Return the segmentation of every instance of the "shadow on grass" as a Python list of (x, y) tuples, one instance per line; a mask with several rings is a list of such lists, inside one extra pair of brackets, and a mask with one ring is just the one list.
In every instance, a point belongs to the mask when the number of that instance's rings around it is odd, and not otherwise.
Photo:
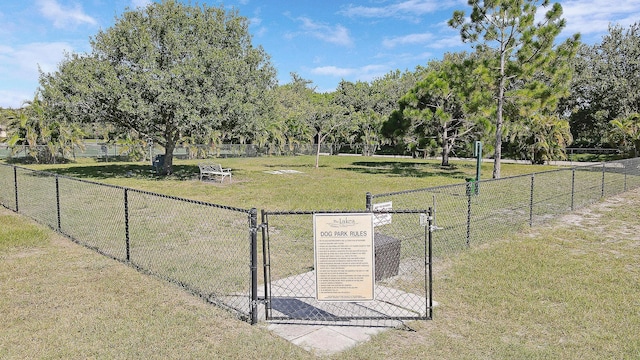
[(339, 169), (352, 171), (364, 174), (385, 175), (407, 177), (419, 177), (442, 176), (458, 179), (463, 179), (469, 175), (458, 169), (457, 165), (443, 166), (439, 164), (434, 164), (419, 162), (395, 162), (391, 161), (381, 162), (374, 162), (361, 161), (352, 163), (353, 167), (344, 167)]
[(150, 165), (146, 164), (104, 164), (106, 165), (76, 166), (68, 168), (51, 168), (46, 171), (70, 177), (89, 179), (125, 178), (148, 179), (161, 179), (184, 180), (189, 180), (198, 177), (199, 169), (197, 165), (173, 165), (173, 174), (169, 176), (163, 177), (157, 175)]

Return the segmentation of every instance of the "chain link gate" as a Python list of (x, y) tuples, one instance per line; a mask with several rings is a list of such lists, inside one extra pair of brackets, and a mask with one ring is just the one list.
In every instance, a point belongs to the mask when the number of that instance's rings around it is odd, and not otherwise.
[[(432, 209), (424, 210), (395, 210), (373, 211), (365, 213), (361, 211), (340, 211), (262, 212), (262, 226), (263, 236), (262, 251), (264, 275), (260, 292), (265, 304), (265, 318), (269, 321), (282, 321), (298, 323), (330, 323), (338, 325), (383, 326), (397, 325), (403, 320), (431, 320), (433, 307), (432, 294), (431, 248), (433, 225)], [(360, 214), (373, 214), (373, 236), (375, 279), (373, 287), (374, 297), (369, 301), (318, 301), (318, 293), (314, 243), (314, 214), (345, 216)]]

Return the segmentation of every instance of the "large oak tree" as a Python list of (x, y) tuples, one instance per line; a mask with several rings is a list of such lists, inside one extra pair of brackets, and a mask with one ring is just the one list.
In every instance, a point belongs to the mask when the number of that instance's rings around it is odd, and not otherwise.
[(85, 120), (110, 122), (122, 128), (134, 130), (144, 137), (164, 147), (165, 159), (162, 174), (172, 173), (172, 154), (177, 143), (184, 137), (206, 138), (216, 130), (226, 140), (236, 141), (246, 138), (255, 131), (257, 119), (265, 115), (268, 107), (264, 105), (265, 94), (276, 85), (275, 71), (263, 49), (252, 45), (248, 27), (248, 20), (234, 11), (226, 11), (223, 7), (191, 6), (171, 0), (165, 0), (134, 11), (126, 11), (112, 27), (98, 33), (91, 41), (92, 52), (84, 55), (69, 55), (55, 74), (42, 74), (41, 82), (45, 94), (63, 116), (81, 118)]

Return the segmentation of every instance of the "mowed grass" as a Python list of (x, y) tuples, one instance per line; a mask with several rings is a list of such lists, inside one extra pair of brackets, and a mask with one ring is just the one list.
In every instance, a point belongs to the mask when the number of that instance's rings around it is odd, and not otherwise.
[[(543, 228), (535, 228), (479, 246), (435, 264), (434, 297), (439, 303), (432, 321), (407, 323), (413, 331), (387, 330), (366, 343), (332, 357), (338, 359), (404, 359), (427, 358), (462, 359), (635, 359), (640, 357), (640, 243), (640, 190), (635, 190), (557, 219)], [(97, 254), (4, 209), (0, 209), (0, 358), (289, 358), (305, 359), (313, 356), (271, 334), (262, 326), (251, 326), (234, 318), (225, 311), (204, 303), (174, 286), (142, 274), (125, 265)]]
[(206, 303), (177, 287), (137, 271), (130, 267), (75, 244), (65, 238), (0, 207), (0, 320), (0, 359), (41, 359), (45, 358), (78, 359), (97, 358), (152, 359), (275, 358), (311, 358), (309, 354), (259, 327), (254, 327), (235, 318), (228, 312)]
[[(475, 161), (453, 161), (451, 167), (441, 167), (437, 160), (351, 156), (321, 156), (319, 169), (314, 167), (315, 158), (311, 156), (287, 157), (234, 158), (206, 160), (219, 163), (226, 168), (233, 168), (233, 182), (199, 181), (197, 164), (205, 160), (174, 160), (175, 174), (167, 178), (159, 178), (154, 175), (149, 163), (97, 163), (91, 159), (83, 159), (83, 163), (76, 163), (60, 165), (29, 165), (30, 168), (54, 172), (63, 175), (123, 186), (229, 206), (275, 210), (329, 210), (364, 209), (366, 191), (374, 194), (422, 188), (465, 182), (465, 178), (475, 177)], [(550, 170), (558, 167), (512, 164), (503, 164), (503, 177)], [(492, 162), (482, 165), (482, 179), (491, 178)], [(278, 170), (295, 170), (299, 172), (275, 175), (267, 172)]]

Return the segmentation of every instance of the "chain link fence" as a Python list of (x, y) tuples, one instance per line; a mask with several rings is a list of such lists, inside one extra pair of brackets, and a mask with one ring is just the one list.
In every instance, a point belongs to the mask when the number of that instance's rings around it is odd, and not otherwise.
[[(271, 156), (315, 155), (318, 150), (317, 144), (305, 143), (307, 144), (266, 145), (244, 144), (189, 145), (178, 145), (173, 153), (176, 158), (185, 159), (228, 158)], [(130, 160), (134, 155), (138, 158), (142, 157), (145, 161), (153, 159), (155, 155), (164, 154), (165, 150), (160, 145), (136, 147), (115, 143), (101, 143), (87, 142), (81, 147), (75, 144), (66, 156), (73, 159), (82, 158), (94, 158), (105, 162)], [(44, 152), (48, 150), (47, 146), (41, 145), (31, 147), (27, 145), (18, 145), (10, 147), (0, 143), (0, 158), (24, 159), (40, 152)], [(320, 145), (320, 153), (329, 154), (336, 154), (341, 151), (372, 154), (371, 146), (326, 143)]]
[(129, 264), (141, 270), (177, 284), (208, 301), (233, 311), (241, 318), (256, 322), (252, 287), (251, 245), (255, 242), (256, 224), (250, 220), (256, 216), (255, 210), (246, 210), (87, 181), (24, 168), (0, 164), (0, 204), (7, 208), (21, 213), (102, 254)]
[(435, 215), (434, 256), (444, 256), (456, 253), (469, 247), (494, 240), (523, 228), (543, 223), (558, 216), (591, 204), (601, 199), (640, 187), (640, 158), (635, 158), (591, 165), (492, 180), (390, 193), (371, 195), (368, 206), (375, 208), (376, 204), (392, 202), (393, 208), (408, 209), (434, 207)]
[[(366, 212), (373, 212), (377, 219), (374, 235), (376, 257), (375, 302), (319, 302), (315, 300), (314, 252), (312, 216), (315, 212), (263, 212), (262, 224), (258, 224), (256, 211), (219, 205), (93, 182), (0, 163), (0, 205), (26, 215), (103, 254), (180, 285), (206, 300), (228, 309), (254, 324), (259, 319), (258, 303), (265, 302), (266, 318), (290, 321), (331, 321), (336, 323), (384, 326), (385, 321), (430, 318), (432, 309), (431, 282), (431, 258), (450, 255), (504, 236), (519, 229), (535, 225), (608, 197), (640, 187), (640, 158), (636, 158), (499, 179), (367, 196)], [(258, 248), (258, 229), (263, 231), (262, 247)], [(436, 229), (432, 241), (430, 229)], [(430, 223), (425, 227), (425, 213)]]

